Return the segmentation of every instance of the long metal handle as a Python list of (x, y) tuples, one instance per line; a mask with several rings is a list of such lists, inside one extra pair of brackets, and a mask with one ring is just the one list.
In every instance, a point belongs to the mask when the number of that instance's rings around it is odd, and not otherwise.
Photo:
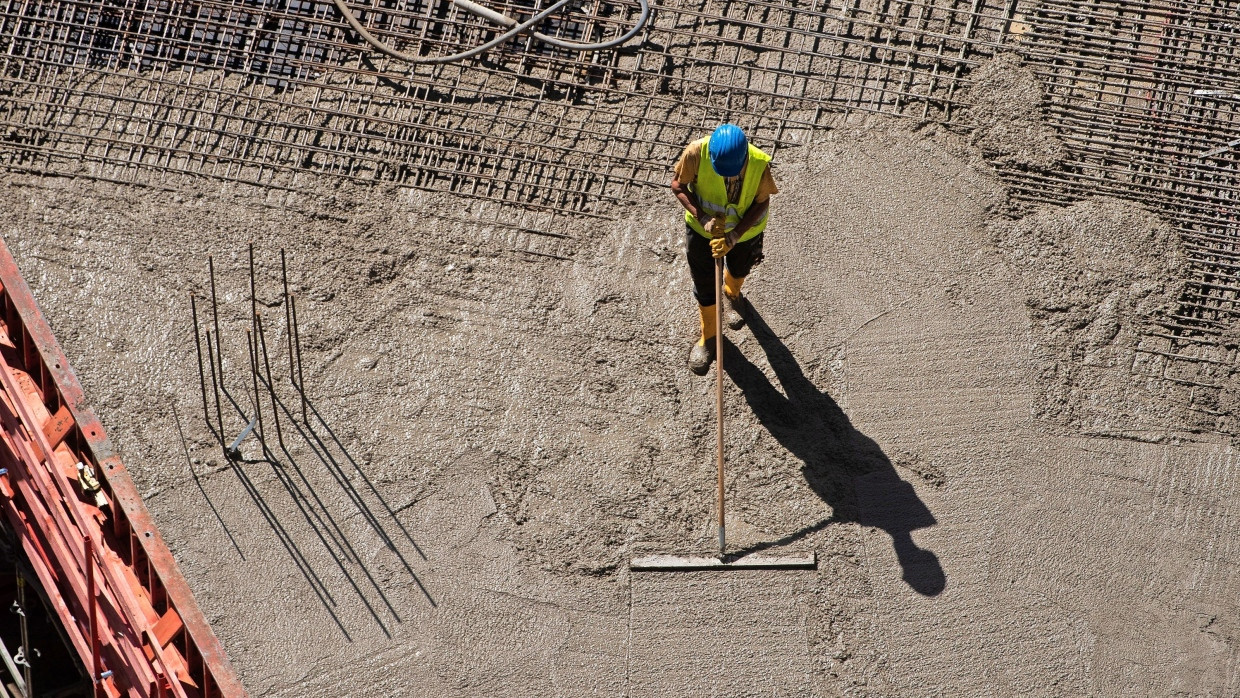
[(722, 306), (724, 301), (723, 292), (723, 279), (724, 259), (719, 257), (716, 261), (715, 274), (716, 298), (716, 367), (717, 383), (716, 387), (717, 407), (717, 500), (718, 522), (719, 551), (721, 558), (724, 554), (726, 545), (725, 530), (724, 485), (724, 438), (723, 415), (723, 337)]

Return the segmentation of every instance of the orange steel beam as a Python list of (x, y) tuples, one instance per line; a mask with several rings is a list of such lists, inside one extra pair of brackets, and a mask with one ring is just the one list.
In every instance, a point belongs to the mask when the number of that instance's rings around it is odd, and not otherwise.
[(85, 406), (82, 388), (37, 306), (6, 245), (0, 239), (0, 470), (0, 514), (8, 520), (83, 666), (91, 673), (97, 698), (246, 698), (245, 692), (153, 522), (125, 468), (111, 446), (97, 417)]

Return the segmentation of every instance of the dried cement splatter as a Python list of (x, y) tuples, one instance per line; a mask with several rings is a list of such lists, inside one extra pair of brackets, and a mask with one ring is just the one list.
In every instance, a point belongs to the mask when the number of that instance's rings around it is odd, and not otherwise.
[(1041, 105), (1044, 95), (1042, 85), (1029, 67), (1023, 65), (1019, 55), (1004, 52), (985, 62), (970, 74), (973, 84), (961, 100), (970, 106), (961, 116), (960, 124), (973, 129), (969, 141), (997, 166), (1051, 169), (1064, 160), (1065, 150), (1055, 131), (1041, 121)]
[(1019, 273), (1034, 331), (1035, 353), (1040, 362), (1039, 399), (1034, 410), (1041, 416), (1086, 432), (1136, 435), (1156, 429), (1166, 418), (1167, 385), (1152, 386), (1131, 371), (1139, 343), (1158, 318), (1172, 312), (1182, 292), (1183, 258), (1176, 234), (1165, 222), (1133, 203), (1097, 197), (1065, 208), (1045, 208), (1018, 221), (993, 225), (994, 240)]

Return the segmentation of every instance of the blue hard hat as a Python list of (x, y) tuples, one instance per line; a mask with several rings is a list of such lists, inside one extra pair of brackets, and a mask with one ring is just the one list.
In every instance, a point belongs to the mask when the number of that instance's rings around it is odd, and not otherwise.
[(734, 124), (726, 123), (717, 128), (709, 138), (709, 154), (712, 167), (716, 173), (723, 177), (733, 177), (739, 174), (745, 165), (748, 153), (748, 145), (746, 137), (741, 129)]

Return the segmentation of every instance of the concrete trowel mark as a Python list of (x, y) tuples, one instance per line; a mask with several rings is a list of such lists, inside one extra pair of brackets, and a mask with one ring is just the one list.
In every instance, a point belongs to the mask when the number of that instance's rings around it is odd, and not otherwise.
[(812, 584), (813, 572), (728, 572), (648, 574), (633, 576), (632, 636), (629, 660), (629, 693), (634, 698), (681, 695), (745, 697), (788, 696), (806, 697), (821, 696), (813, 677), (814, 663), (810, 655), (803, 608)]

